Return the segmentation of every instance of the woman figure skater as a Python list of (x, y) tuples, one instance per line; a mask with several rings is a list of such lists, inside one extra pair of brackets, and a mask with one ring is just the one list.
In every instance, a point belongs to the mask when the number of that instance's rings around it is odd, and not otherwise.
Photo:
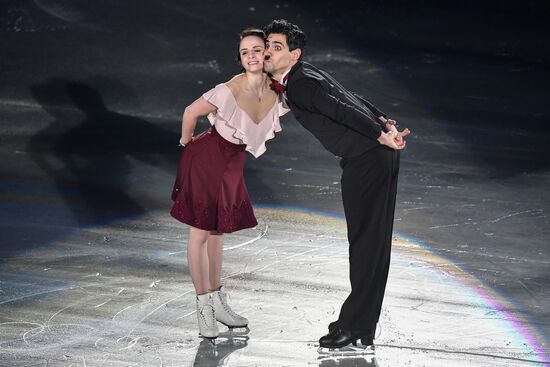
[[(174, 202), (171, 215), (178, 220), (189, 225), (189, 235), (187, 255), (189, 269), (196, 293), (197, 316), (200, 336), (215, 339), (219, 333), (216, 320), (229, 327), (247, 327), (248, 320), (234, 312), (227, 303), (227, 293), (221, 282), (221, 274), (223, 251), (223, 234), (254, 227), (257, 223), (243, 177), (243, 170), (247, 151), (257, 158), (266, 151), (265, 142), (281, 131), (279, 116), (289, 111), (279, 102), (279, 97), (270, 87), (270, 79), (263, 71), (263, 63), (266, 37), (263, 31), (249, 28), (241, 32), (238, 50), (242, 73), (208, 91), (184, 109), (180, 144), (184, 146), (172, 195)], [(197, 118), (207, 116), (212, 126), (206, 131), (193, 138)]]

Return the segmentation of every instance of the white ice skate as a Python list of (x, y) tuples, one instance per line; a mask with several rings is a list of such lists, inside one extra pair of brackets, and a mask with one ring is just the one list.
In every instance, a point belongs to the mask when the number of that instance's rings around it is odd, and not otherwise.
[(212, 292), (213, 303), (215, 315), (216, 320), (230, 328), (242, 328), (247, 327), (248, 323), (248, 319), (239, 315), (233, 311), (230, 307), (227, 302), (227, 294), (223, 286), (217, 291)]
[(199, 332), (202, 337), (210, 339), (214, 339), (218, 337), (219, 333), (214, 312), (214, 307), (212, 297), (210, 293), (206, 294), (198, 295), (196, 299), (198, 326), (199, 324)]

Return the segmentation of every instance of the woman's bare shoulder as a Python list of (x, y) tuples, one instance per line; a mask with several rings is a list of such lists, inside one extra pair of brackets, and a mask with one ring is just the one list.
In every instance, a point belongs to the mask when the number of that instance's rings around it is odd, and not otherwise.
[(240, 74), (236, 75), (225, 83), (226, 86), (231, 90), (233, 94), (238, 94), (242, 87), (242, 85), (244, 78), (244, 72)]

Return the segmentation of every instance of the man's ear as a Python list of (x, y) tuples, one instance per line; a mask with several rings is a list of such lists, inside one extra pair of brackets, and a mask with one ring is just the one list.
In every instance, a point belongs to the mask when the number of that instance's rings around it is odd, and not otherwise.
[(302, 50), (299, 48), (297, 48), (291, 51), (292, 58), (294, 61), (298, 61), (301, 56)]

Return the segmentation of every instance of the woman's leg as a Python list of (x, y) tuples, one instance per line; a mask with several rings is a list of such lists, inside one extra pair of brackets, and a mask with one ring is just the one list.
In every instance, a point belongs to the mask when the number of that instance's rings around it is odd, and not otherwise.
[(208, 239), (208, 250), (210, 277), (210, 289), (212, 294), (216, 320), (231, 328), (236, 327), (246, 327), (248, 324), (248, 320), (233, 311), (227, 302), (227, 292), (221, 284), (221, 272), (223, 260), (223, 234), (215, 232), (210, 232)]
[(207, 231), (190, 226), (189, 231), (188, 249), (187, 254), (189, 271), (194, 285), (197, 296), (209, 292), (210, 283), (209, 279), (209, 260), (207, 246), (209, 232)]
[(209, 287), (211, 291), (218, 290), (221, 286), (221, 272), (223, 260), (223, 234), (213, 231), (208, 236), (207, 250), (209, 263)]
[(189, 270), (195, 289), (197, 295), (196, 299), (197, 317), (200, 334), (206, 338), (216, 338), (219, 334), (216, 321), (213, 300), (209, 288), (209, 275), (208, 242), (209, 232), (190, 226), (189, 233), (188, 252), (188, 264)]

